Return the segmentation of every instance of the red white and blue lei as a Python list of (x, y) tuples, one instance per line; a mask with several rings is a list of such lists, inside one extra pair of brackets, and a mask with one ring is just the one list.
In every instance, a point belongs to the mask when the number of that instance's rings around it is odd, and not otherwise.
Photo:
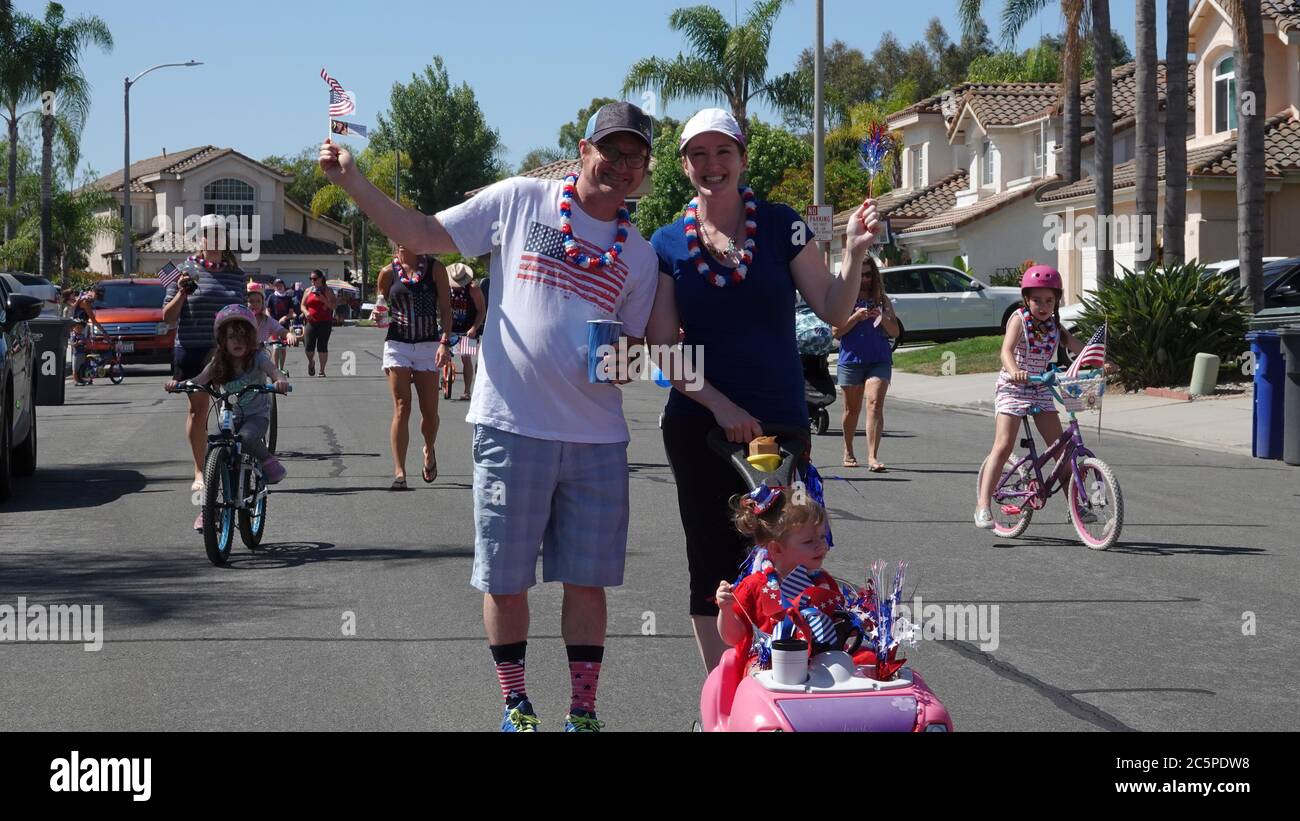
[(560, 230), (564, 237), (564, 249), (571, 262), (583, 269), (602, 268), (612, 265), (622, 253), (624, 243), (628, 237), (631, 224), (629, 212), (625, 206), (618, 208), (616, 238), (611, 248), (599, 257), (593, 257), (583, 252), (574, 236), (571, 223), (572, 201), (576, 194), (577, 175), (571, 175), (565, 178), (560, 204), (561, 224)]
[(728, 280), (737, 284), (744, 281), (748, 272), (748, 267), (753, 259), (753, 253), (756, 243), (757, 224), (756, 219), (757, 206), (756, 199), (751, 188), (747, 186), (740, 188), (745, 210), (745, 227), (746, 239), (741, 253), (739, 266), (730, 272), (729, 277), (713, 272), (709, 264), (702, 257), (702, 251), (699, 238), (698, 197), (693, 198), (688, 204), (685, 211), (684, 228), (687, 242), (689, 258), (694, 262), (698, 272), (716, 287), (723, 287), (728, 284)]
[(399, 257), (394, 257), (392, 264), (392, 271), (398, 278), (403, 285), (410, 287), (417, 285), (421, 282), (426, 272), (421, 268), (417, 267), (414, 274), (409, 274), (401, 263)]

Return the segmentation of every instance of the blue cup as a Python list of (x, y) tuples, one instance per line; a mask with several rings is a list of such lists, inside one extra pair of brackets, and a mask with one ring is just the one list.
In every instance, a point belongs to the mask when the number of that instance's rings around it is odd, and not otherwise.
[(615, 379), (603, 378), (601, 372), (602, 355), (600, 349), (604, 346), (613, 346), (616, 350), (623, 323), (616, 320), (588, 320), (588, 381), (593, 384), (612, 383)]

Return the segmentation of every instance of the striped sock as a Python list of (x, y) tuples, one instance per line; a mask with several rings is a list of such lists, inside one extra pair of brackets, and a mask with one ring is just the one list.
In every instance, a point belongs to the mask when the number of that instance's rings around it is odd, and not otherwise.
[(603, 655), (603, 646), (571, 645), (566, 647), (568, 655), (572, 689), (570, 713), (580, 710), (595, 714), (598, 681)]
[(527, 698), (525, 682), (525, 657), (527, 641), (504, 645), (491, 645), (490, 649), (495, 663), (495, 668), (502, 694), (508, 708), (513, 708)]

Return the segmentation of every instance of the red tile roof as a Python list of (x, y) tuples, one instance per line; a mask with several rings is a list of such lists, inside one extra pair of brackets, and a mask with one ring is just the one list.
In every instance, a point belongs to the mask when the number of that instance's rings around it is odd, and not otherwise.
[(905, 228), (900, 234), (907, 235), (943, 228), (959, 228), (1033, 194), (1043, 185), (1056, 179), (1052, 177), (1031, 184), (1019, 189), (1004, 192), (977, 201), (968, 205), (949, 209)]
[[(894, 191), (877, 199), (877, 208), (880, 216), (898, 220), (918, 220), (934, 216), (954, 207), (957, 193), (968, 187), (968, 172), (963, 168), (922, 189)], [(835, 215), (833, 223), (836, 227), (843, 226), (855, 209), (847, 209)]]
[[(207, 145), (149, 158), (132, 163), (130, 169), (131, 189), (132, 193), (153, 193), (153, 189), (139, 179), (163, 173), (182, 174), (227, 155), (235, 155), (263, 168), (279, 177), (290, 179), (291, 175), (252, 159), (233, 149)], [(118, 170), (91, 183), (87, 187), (112, 192), (122, 191), (122, 169)]]
[[(1286, 113), (1269, 119), (1265, 126), (1265, 174), (1269, 177), (1279, 177), (1285, 172), (1300, 172), (1300, 120), (1293, 119)], [(1236, 176), (1237, 141), (1232, 137), (1215, 144), (1188, 149), (1187, 172), (1190, 177)], [(1096, 190), (1095, 177), (1089, 177), (1050, 192), (1041, 197), (1042, 201), (1056, 201), (1094, 194)], [(1134, 159), (1114, 167), (1114, 189), (1118, 190), (1134, 187), (1136, 177), (1136, 164)], [(1157, 155), (1157, 179), (1164, 179), (1165, 152), (1162, 148)]]

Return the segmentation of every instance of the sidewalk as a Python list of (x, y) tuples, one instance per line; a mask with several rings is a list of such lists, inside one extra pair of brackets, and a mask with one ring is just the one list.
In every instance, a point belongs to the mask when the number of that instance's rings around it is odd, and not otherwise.
[[(1182, 445), (1248, 456), (1251, 452), (1253, 400), (1250, 392), (1238, 397), (1182, 401), (1154, 397), (1139, 393), (1125, 393), (1111, 385), (1104, 397), (1101, 419), (1102, 434), (1119, 433), (1173, 442)], [(888, 398), (992, 415), (996, 373), (943, 376), (927, 376), (894, 370)], [(1097, 412), (1087, 412), (1077, 416), (1086, 438), (1097, 434)]]

